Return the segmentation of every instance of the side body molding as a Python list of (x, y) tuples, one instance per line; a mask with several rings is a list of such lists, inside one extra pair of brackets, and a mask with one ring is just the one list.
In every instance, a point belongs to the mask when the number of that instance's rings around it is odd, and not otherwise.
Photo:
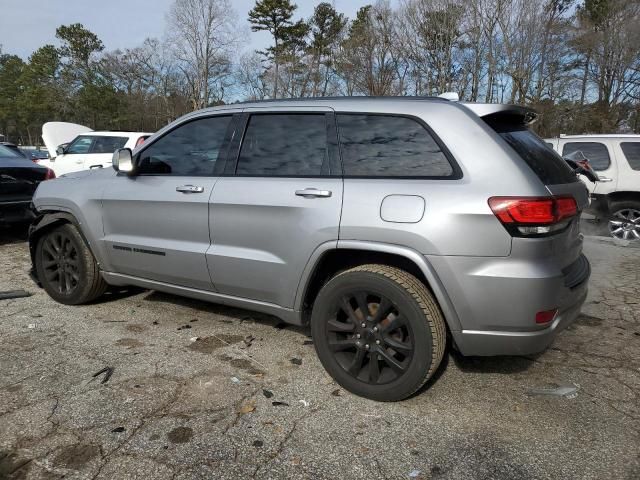
[(332, 249), (348, 249), (383, 253), (401, 256), (413, 262), (421, 271), (427, 280), (438, 302), (449, 327), (452, 332), (461, 331), (461, 325), (458, 316), (446, 291), (435, 270), (424, 255), (410, 248), (398, 245), (375, 242), (352, 240), (338, 240), (338, 242), (328, 242), (319, 246), (314, 252), (304, 271), (296, 293), (295, 312), (302, 312), (305, 291), (315, 269), (323, 254)]

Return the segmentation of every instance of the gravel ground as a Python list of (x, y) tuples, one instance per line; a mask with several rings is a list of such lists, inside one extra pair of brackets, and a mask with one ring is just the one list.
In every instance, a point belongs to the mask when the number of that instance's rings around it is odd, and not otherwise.
[[(155, 478), (311, 478), (315, 479), (388, 478), (521, 478), (640, 478), (640, 249), (618, 246), (603, 238), (588, 237), (584, 248), (594, 267), (590, 293), (581, 318), (559, 337), (547, 352), (538, 357), (466, 358), (451, 354), (428, 388), (407, 401), (391, 404), (375, 403), (351, 395), (334, 384), (317, 360), (307, 329), (286, 327), (273, 317), (142, 290), (114, 292), (95, 305), (71, 307), (56, 304), (28, 279), (28, 249), (19, 231), (0, 231), (0, 290), (27, 289), (32, 297), (0, 301), (0, 478)], [(531, 395), (529, 390), (555, 386), (577, 386), (577, 395), (566, 397)], [(114, 368), (109, 381), (101, 383), (106, 374), (92, 375), (106, 367)]]

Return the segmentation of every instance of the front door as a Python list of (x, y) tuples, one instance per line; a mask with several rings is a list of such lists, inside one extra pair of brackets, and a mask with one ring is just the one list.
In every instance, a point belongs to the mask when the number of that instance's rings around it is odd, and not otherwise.
[(104, 242), (111, 266), (116, 272), (177, 285), (208, 290), (213, 290), (204, 255), (210, 245), (209, 224), (209, 198), (216, 182), (215, 165), (221, 158), (222, 148), (232, 116), (202, 117), (183, 123), (149, 144), (136, 157), (136, 176), (116, 175), (103, 197)]
[(235, 156), (228, 161), (227, 176), (222, 176), (213, 189), (210, 211), (212, 246), (207, 254), (207, 260), (216, 289), (221, 293), (258, 300), (292, 308), (299, 281), (306, 264), (316, 248), (323, 243), (337, 242), (342, 199), (343, 184), (337, 161), (335, 123), (330, 109), (321, 110), (289, 109), (261, 114), (261, 108), (245, 109), (244, 122), (235, 138), (242, 138), (242, 145), (231, 145)]

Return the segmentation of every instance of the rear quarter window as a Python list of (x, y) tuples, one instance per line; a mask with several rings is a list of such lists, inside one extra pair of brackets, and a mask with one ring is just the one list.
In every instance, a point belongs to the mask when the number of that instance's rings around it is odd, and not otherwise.
[(624, 155), (628, 163), (633, 170), (640, 170), (640, 142), (622, 142), (620, 145)]
[(100, 136), (96, 136), (90, 153), (113, 153), (118, 149), (124, 147), (124, 146), (128, 140), (128, 137)]
[(447, 178), (454, 177), (455, 172), (444, 151), (428, 130), (420, 123), (414, 119), (406, 117), (375, 114), (338, 114), (337, 118), (341, 153), (345, 177), (408, 177)]
[(608, 150), (605, 144), (598, 142), (568, 142), (564, 144), (562, 154), (564, 156), (580, 150), (587, 159), (588, 159), (593, 169), (597, 171), (606, 170), (610, 165), (610, 158)]

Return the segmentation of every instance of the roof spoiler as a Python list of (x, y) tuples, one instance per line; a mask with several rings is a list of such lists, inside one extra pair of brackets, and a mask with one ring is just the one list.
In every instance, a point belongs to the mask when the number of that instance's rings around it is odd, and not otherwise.
[(532, 109), (523, 106), (503, 104), (471, 103), (463, 103), (464, 106), (483, 119), (488, 122), (494, 122), (529, 125), (535, 122), (539, 115)]

